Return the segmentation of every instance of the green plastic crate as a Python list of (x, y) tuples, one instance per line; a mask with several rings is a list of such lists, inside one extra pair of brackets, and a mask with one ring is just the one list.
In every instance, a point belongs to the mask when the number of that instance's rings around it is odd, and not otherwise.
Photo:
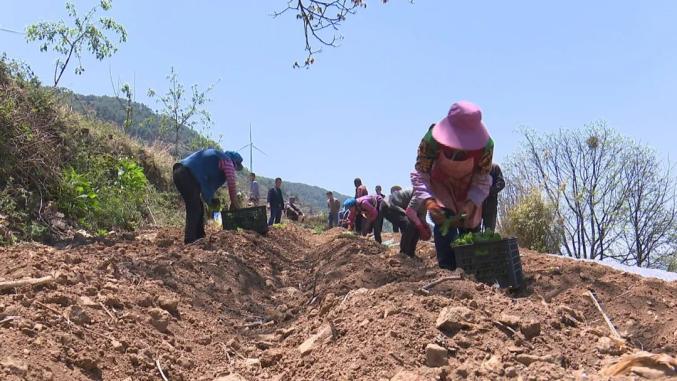
[(223, 210), (221, 213), (222, 225), (224, 230), (237, 230), (238, 228), (255, 231), (261, 234), (268, 233), (266, 206), (258, 206), (256, 207), (245, 208), (234, 210), (235, 211)]
[(466, 274), (473, 274), (478, 281), (485, 283), (493, 284), (498, 283), (501, 288), (519, 288), (523, 285), (524, 280), (518, 244), (516, 238), (507, 238), (499, 241), (483, 242), (467, 245), (458, 246), (454, 247), (454, 253), (456, 260), (457, 267), (462, 268)]

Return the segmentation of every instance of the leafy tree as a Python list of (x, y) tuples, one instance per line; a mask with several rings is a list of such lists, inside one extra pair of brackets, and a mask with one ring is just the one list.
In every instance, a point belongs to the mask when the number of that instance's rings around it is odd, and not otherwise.
[[(166, 94), (160, 97), (158, 102), (163, 107), (158, 112), (163, 132), (170, 133), (172, 137), (172, 142), (174, 146), (174, 150), (173, 154), (178, 157), (180, 153), (180, 143), (190, 144), (192, 142), (181, 142), (181, 129), (186, 128), (192, 131), (196, 131), (196, 128), (201, 125), (204, 133), (212, 123), (210, 114), (204, 106), (212, 100), (207, 95), (216, 85), (210, 85), (207, 89), (203, 91), (195, 84), (190, 87), (190, 94), (179, 80), (178, 76), (173, 67), (170, 70), (170, 74), (166, 77), (169, 82), (169, 88)], [(149, 88), (148, 93), (149, 97), (156, 97), (156, 92)], [(196, 134), (197, 139), (203, 138), (204, 134)]]
[(541, 252), (546, 252), (555, 253), (559, 251), (561, 233), (557, 221), (555, 209), (552, 205), (544, 201), (538, 189), (533, 189), (519, 199), (515, 205), (507, 211), (506, 216), (502, 217), (501, 232), (505, 235), (513, 235), (518, 238), (520, 246)]
[(117, 47), (112, 40), (114, 36), (118, 37), (119, 43), (125, 42), (127, 38), (125, 27), (108, 17), (97, 17), (100, 10), (105, 12), (110, 10), (112, 6), (111, 0), (101, 0), (99, 4), (90, 9), (84, 16), (80, 15), (71, 1), (67, 1), (65, 6), (72, 23), (68, 25), (62, 20), (55, 22), (41, 22), (29, 25), (26, 29), (26, 38), (28, 42), (40, 41), (40, 51), (45, 52), (51, 50), (59, 54), (55, 66), (53, 87), (57, 86), (71, 60), (75, 58), (78, 62), (74, 70), (75, 74), (80, 75), (85, 70), (81, 62), (81, 55), (83, 51), (90, 51), (99, 61), (111, 56), (117, 51)]

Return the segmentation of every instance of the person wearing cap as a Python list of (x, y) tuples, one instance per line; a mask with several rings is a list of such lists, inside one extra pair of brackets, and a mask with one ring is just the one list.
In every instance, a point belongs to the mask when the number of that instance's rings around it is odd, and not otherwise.
[[(375, 195), (368, 195), (355, 199), (350, 199), (349, 203), (343, 205), (348, 207), (349, 212), (348, 217), (349, 225), (349, 229), (353, 228), (358, 216), (362, 216), (362, 224), (360, 228), (357, 232), (364, 236), (366, 236), (372, 229), (377, 221), (379, 214), (378, 210), (383, 199), (379, 196)], [(380, 244), (380, 231), (378, 235), (375, 234), (375, 238)]]
[(409, 207), (415, 210), (428, 210), (435, 225), (433, 231), (438, 263), (441, 268), (456, 269), (456, 264), (451, 244), (461, 233), (478, 229), (482, 215), (482, 204), (489, 194), (492, 181), (490, 174), (494, 143), (483, 123), (481, 109), (476, 105), (467, 101), (459, 101), (451, 106), (447, 116), (437, 123), (431, 126), (419, 145), (415, 169), (411, 174), (414, 195)]
[(226, 182), (231, 202), (230, 209), (234, 210), (240, 207), (237, 195), (236, 180), (236, 171), (243, 170), (241, 154), (229, 151), (224, 152), (216, 149), (203, 149), (188, 156), (173, 166), (173, 180), (186, 205), (186, 217), (184, 243), (188, 244), (205, 237), (204, 222), (204, 208), (203, 201), (215, 208), (219, 206), (219, 200), (213, 197), (217, 190)]

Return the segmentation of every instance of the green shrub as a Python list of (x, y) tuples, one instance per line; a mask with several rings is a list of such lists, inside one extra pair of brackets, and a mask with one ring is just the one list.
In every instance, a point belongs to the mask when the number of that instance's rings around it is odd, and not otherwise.
[(30, 211), (35, 209), (35, 204), (39, 202), (38, 198), (34, 194), (23, 187), (14, 183), (13, 178), (8, 178), (4, 185), (0, 186), (0, 245), (12, 244), (18, 241), (33, 240), (43, 240), (48, 233), (48, 229), (40, 222), (31, 215)]
[(127, 158), (115, 159), (109, 156), (103, 155), (83, 162), (82, 167), (79, 171), (72, 167), (65, 169), (59, 195), (59, 208), (70, 218), (86, 229), (95, 232), (103, 229), (107, 230), (116, 228), (133, 229), (143, 221), (145, 202), (150, 188), (142, 168), (132, 160)]
[(544, 202), (540, 194), (537, 190), (533, 190), (516, 203), (514, 207), (508, 210), (502, 229), (503, 235), (512, 235), (518, 238), (519, 246), (542, 252), (555, 253), (559, 251), (561, 236), (561, 227), (556, 224), (557, 219), (554, 207)]

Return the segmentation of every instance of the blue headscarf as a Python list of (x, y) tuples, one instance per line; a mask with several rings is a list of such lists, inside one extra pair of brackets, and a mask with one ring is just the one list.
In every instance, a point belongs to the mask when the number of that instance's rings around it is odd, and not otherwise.
[(243, 168), (243, 164), (242, 166), (243, 159), (241, 155), (237, 152), (231, 151), (225, 151), (224, 154), (229, 157), (234, 164), (235, 164), (236, 170), (241, 171)]
[(356, 205), (356, 199), (351, 197), (351, 198), (346, 199), (343, 204), (343, 208), (348, 209)]

